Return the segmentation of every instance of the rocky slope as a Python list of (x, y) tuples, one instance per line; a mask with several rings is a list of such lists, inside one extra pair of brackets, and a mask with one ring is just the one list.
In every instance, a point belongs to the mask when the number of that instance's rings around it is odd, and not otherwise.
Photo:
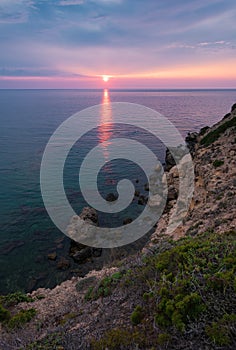
[[(178, 190), (179, 176), (176, 166), (170, 166), (167, 175), (168, 183), (170, 188), (168, 202), (165, 212), (157, 225), (155, 232), (143, 251), (118, 262), (111, 267), (105, 267), (100, 271), (92, 271), (84, 278), (75, 277), (52, 289), (39, 289), (30, 294), (31, 301), (25, 302), (14, 301), (9, 309), (13, 315), (22, 310), (36, 309), (36, 314), (29, 322), (25, 321), (15, 327), (9, 327), (9, 321), (4, 318), (4, 311), (0, 310), (0, 349), (69, 349), (151, 349), (235, 349), (236, 309), (236, 279), (235, 275), (236, 267), (235, 257), (236, 203), (236, 108), (234, 104), (231, 112), (220, 122), (211, 128), (203, 130), (197, 135), (189, 135), (191, 142), (191, 152), (193, 156), (195, 169), (195, 190), (190, 209), (182, 224), (173, 234), (174, 240), (187, 235), (186, 240), (175, 242), (166, 237), (166, 229), (170, 216), (174, 209)], [(219, 339), (220, 329), (224, 331)]]
[[(203, 128), (199, 134), (193, 134), (191, 147), (195, 170), (195, 189), (193, 199), (187, 215), (184, 219), (184, 224), (179, 227), (173, 234), (173, 238), (179, 238), (187, 233), (192, 235), (211, 230), (215, 232), (219, 232), (236, 229), (236, 120), (236, 105), (234, 105), (231, 112), (226, 115), (222, 120), (211, 128)], [(152, 237), (153, 242), (159, 234), (165, 234), (169, 219), (177, 200), (173, 197), (169, 204), (169, 210), (164, 214), (159, 222), (155, 233)], [(168, 182), (169, 186), (178, 190), (179, 176), (177, 167), (172, 165), (171, 160), (167, 174)]]

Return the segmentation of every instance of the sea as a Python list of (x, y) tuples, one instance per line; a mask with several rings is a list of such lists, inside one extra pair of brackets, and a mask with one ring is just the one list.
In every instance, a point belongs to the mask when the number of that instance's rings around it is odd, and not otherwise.
[[(94, 257), (81, 264), (76, 263), (69, 255), (71, 241), (55, 225), (50, 218), (44, 206), (40, 188), (40, 168), (43, 154), (48, 141), (56, 129), (73, 114), (96, 105), (108, 105), (114, 102), (127, 102), (149, 107), (165, 116), (176, 127), (183, 138), (190, 132), (199, 131), (202, 127), (213, 125), (229, 112), (231, 107), (236, 101), (236, 90), (82, 90), (0, 90), (0, 294), (18, 291), (28, 292), (40, 287), (51, 288), (74, 275), (83, 277), (90, 269), (101, 268), (115, 252), (106, 248), (100, 257)], [(152, 149), (163, 164), (165, 159), (165, 148), (160, 141), (141, 130), (135, 131), (127, 125), (114, 125), (111, 118), (105, 127), (96, 126), (72, 147), (64, 168), (64, 187), (68, 200), (76, 213), (80, 213), (88, 204), (82, 194), (79, 186), (78, 175), (83, 159), (90, 150), (102, 141), (111, 140), (115, 137), (124, 137), (133, 139), (135, 133), (139, 135), (137, 139)], [(99, 191), (104, 198), (111, 193), (116, 194), (116, 185), (120, 179), (129, 178), (138, 193), (145, 196), (145, 185), (147, 180), (143, 171), (127, 159), (116, 160), (105, 163), (99, 174)], [(144, 209), (137, 197), (129, 206), (118, 215), (108, 215), (102, 211), (98, 213), (100, 226), (121, 225), (127, 217), (133, 219)], [(145, 241), (145, 237), (134, 246), (130, 245), (119, 252), (123, 256), (141, 248)], [(47, 257), (52, 253), (56, 253), (56, 259), (52, 260)]]

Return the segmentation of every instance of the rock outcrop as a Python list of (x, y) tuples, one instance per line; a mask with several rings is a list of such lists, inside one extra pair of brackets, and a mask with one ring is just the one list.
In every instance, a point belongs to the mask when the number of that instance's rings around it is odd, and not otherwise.
[[(236, 109), (233, 105), (231, 113), (211, 128), (206, 128), (198, 134), (194, 133), (191, 149), (193, 156), (195, 171), (195, 186), (194, 195), (187, 215), (183, 219), (183, 225), (179, 226), (172, 236), (176, 239), (188, 233), (192, 235), (203, 232), (208, 230), (217, 232), (236, 229)], [(159, 221), (155, 233), (151, 238), (154, 243), (158, 235), (165, 234), (168, 225), (169, 219), (176, 205), (176, 201), (174, 189), (178, 192), (179, 176), (177, 166), (172, 166), (167, 173), (168, 185), (170, 196), (169, 210), (167, 210)]]
[[(98, 248), (94, 248), (87, 246), (84, 245), (73, 240), (71, 240), (70, 251), (70, 256), (78, 263), (83, 263), (89, 259), (93, 257), (97, 257), (101, 256), (102, 252), (102, 249)], [(84, 207), (79, 217), (85, 222), (86, 222), (92, 225), (97, 226), (98, 224), (98, 217), (97, 212), (95, 209), (88, 207)], [(80, 231), (80, 225), (82, 230), (83, 228), (79, 221), (74, 218), (72, 221), (70, 229), (71, 230)]]

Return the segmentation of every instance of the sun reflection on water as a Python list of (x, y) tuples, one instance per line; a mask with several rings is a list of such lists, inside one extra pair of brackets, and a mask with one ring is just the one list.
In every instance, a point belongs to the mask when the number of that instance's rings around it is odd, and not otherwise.
[(109, 141), (113, 133), (112, 128), (112, 108), (111, 106), (109, 93), (108, 89), (104, 89), (101, 107), (100, 122), (100, 124), (98, 128), (98, 132), (99, 142), (101, 143), (106, 142), (106, 144), (102, 144), (103, 152), (103, 153), (105, 160), (108, 160), (109, 153), (108, 152), (107, 146), (111, 144), (111, 141)]

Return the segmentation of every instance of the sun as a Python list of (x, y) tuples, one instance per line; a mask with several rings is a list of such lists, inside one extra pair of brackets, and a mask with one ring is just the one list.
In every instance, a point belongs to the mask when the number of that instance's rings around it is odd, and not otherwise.
[(104, 82), (108, 82), (110, 77), (106, 75), (103, 75), (102, 78)]

